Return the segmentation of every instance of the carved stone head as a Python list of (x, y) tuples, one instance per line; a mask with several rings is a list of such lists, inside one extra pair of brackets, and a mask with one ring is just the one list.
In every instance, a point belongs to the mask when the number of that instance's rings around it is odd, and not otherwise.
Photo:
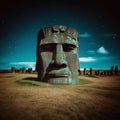
[(47, 82), (55, 84), (76, 84), (79, 82), (78, 77), (79, 62), (78, 57), (78, 33), (75, 29), (64, 26), (59, 25), (57, 26), (58, 25), (50, 27), (45, 27), (39, 31), (37, 45), (37, 56), (36, 65), (36, 69), (38, 73), (38, 80)]

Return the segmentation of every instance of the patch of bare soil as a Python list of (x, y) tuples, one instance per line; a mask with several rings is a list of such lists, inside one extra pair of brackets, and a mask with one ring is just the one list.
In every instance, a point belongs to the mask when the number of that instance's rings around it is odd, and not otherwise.
[(72, 85), (53, 85), (45, 83), (41, 83), (38, 85), (30, 84), (26, 84), (17, 82), (15, 81), (21, 80), (25, 80), (30, 79), (34, 81), (36, 80), (37, 76), (36, 74), (32, 74), (12, 73), (3, 73), (5, 74), (0, 74), (0, 120), (119, 120), (120, 118), (120, 76), (98, 77), (99, 78), (82, 76), (78, 77), (83, 80), (93, 81), (92, 82), (84, 84)]

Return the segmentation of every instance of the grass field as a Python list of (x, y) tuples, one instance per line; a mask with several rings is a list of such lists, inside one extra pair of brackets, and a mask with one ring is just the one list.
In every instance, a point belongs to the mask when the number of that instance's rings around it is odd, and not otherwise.
[(89, 77), (81, 76), (79, 77), (80, 81), (80, 84), (76, 85), (53, 85), (46, 83), (36, 81), (37, 75), (35, 74), (10, 73), (1, 73), (0, 76), (0, 120), (120, 120), (120, 76), (98, 77)]

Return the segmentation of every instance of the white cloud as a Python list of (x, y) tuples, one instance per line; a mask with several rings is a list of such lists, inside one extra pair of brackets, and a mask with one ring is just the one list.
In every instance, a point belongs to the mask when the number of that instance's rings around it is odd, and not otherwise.
[(82, 62), (92, 62), (96, 61), (96, 59), (92, 57), (83, 57), (79, 58), (79, 61)]
[(93, 50), (86, 51), (90, 54), (95, 54), (95, 51), (94, 50)]
[(101, 57), (97, 58), (89, 57), (80, 57), (79, 60), (81, 62), (91, 62), (102, 61), (116, 59), (113, 57)]
[(109, 53), (102, 45), (97, 51), (97, 53), (104, 54), (109, 54)]
[(82, 33), (84, 34), (79, 34), (79, 37), (84, 38), (92, 37), (90, 36), (92, 35), (86, 32)]
[(35, 70), (35, 64), (37, 63), (33, 62), (13, 62), (9, 64), (15, 65), (26, 66), (24, 67), (33, 68), (31, 69)]

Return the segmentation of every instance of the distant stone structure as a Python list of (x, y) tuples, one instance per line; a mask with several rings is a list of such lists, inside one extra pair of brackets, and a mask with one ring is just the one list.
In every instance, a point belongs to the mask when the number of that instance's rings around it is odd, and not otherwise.
[(114, 71), (114, 66), (111, 66), (110, 73), (112, 76)]
[(28, 68), (27, 72), (30, 73), (32, 73), (33, 72), (32, 68)]
[(89, 76), (96, 75), (100, 76), (98, 75), (103, 76), (109, 76), (120, 75), (120, 70), (118, 70), (118, 65), (114, 66), (116, 67), (112, 66), (111, 66), (109, 70), (95, 70), (92, 68), (91, 68), (88, 70), (87, 71), (85, 67), (82, 72), (80, 69), (79, 71), (80, 75), (91, 75)]
[(26, 68), (24, 67), (22, 67), (22, 72), (25, 73), (26, 72)]
[(16, 68), (15, 67), (11, 67), (11, 72), (16, 72)]
[(84, 68), (83, 73), (83, 75), (86, 75), (86, 68)]
[(75, 84), (79, 83), (78, 76), (79, 65), (78, 54), (78, 33), (75, 29), (64, 26), (58, 25), (54, 25), (56, 26), (46, 27), (42, 28), (39, 32), (38, 36), (37, 45), (37, 49), (36, 70), (38, 73), (38, 80), (48, 82), (54, 84)]
[(116, 65), (115, 68), (115, 75), (118, 75), (118, 65)]
[(90, 75), (92, 75), (92, 68), (90, 68)]

